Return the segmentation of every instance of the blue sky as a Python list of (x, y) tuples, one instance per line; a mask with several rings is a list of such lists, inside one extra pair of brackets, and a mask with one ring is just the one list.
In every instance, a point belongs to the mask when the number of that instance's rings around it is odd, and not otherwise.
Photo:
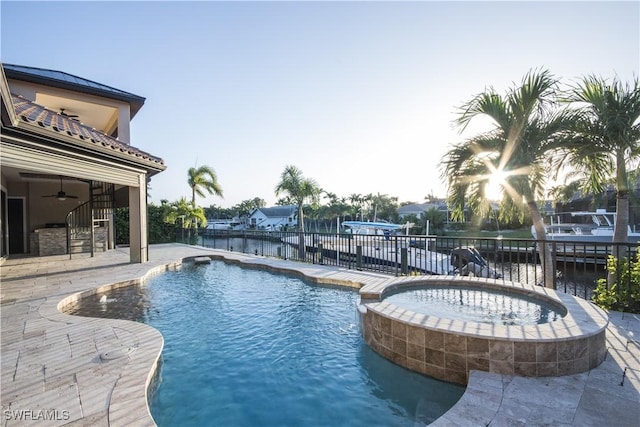
[[(191, 195), (186, 180), (188, 167), (205, 164), (215, 168), (225, 196), (199, 199), (199, 205), (230, 206), (258, 196), (272, 204), (277, 200), (273, 191), (286, 164), (295, 165), (327, 191), (341, 195), (378, 193), (399, 197), (400, 201), (422, 202), (429, 193), (444, 197), (446, 190), (438, 164), (450, 145), (466, 138), (451, 127), (456, 108), (489, 85), (503, 93), (532, 68), (546, 68), (568, 85), (588, 73), (630, 81), (640, 71), (640, 4), (636, 2), (453, 2), (212, 2), (13, 2), (1, 1), (1, 58), (3, 62), (60, 70), (143, 96), (147, 101), (132, 123), (132, 145), (163, 158), (169, 168), (151, 181), (151, 199), (157, 202)], [(483, 128), (480, 124), (469, 128), (470, 133)]]

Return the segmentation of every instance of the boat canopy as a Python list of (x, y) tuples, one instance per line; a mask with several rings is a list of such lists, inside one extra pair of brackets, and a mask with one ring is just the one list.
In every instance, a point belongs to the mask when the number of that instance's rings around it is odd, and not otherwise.
[(369, 229), (392, 230), (398, 230), (404, 227), (404, 225), (398, 224), (379, 222), (352, 221), (345, 221), (341, 223), (343, 226), (355, 229), (360, 229), (365, 228)]

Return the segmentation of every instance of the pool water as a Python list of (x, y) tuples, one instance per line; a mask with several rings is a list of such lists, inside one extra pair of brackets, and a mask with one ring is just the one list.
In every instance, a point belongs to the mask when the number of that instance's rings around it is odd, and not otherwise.
[[(356, 306), (358, 295), (355, 290), (312, 285), (291, 277), (214, 262), (208, 265), (186, 266), (177, 271), (164, 273), (149, 280), (146, 286), (111, 291), (106, 310), (98, 301), (100, 295), (92, 296), (75, 309), (76, 314), (109, 317), (110, 312), (133, 313), (133, 317), (158, 329), (166, 339), (157, 384), (150, 394), (151, 412), (158, 426), (410, 426), (416, 423), (428, 424), (446, 412), (463, 395), (464, 387), (439, 381), (404, 369), (373, 352), (363, 341), (357, 327)], [(133, 310), (118, 308), (127, 302), (137, 308)], [(118, 292), (129, 292), (122, 297)]]
[(560, 319), (566, 314), (563, 310), (541, 300), (530, 298), (520, 294), (502, 292), (497, 290), (455, 286), (431, 286), (422, 288), (400, 291), (384, 298), (385, 301), (406, 309), (419, 313), (443, 318), (494, 324), (511, 325), (527, 325), (548, 323)]

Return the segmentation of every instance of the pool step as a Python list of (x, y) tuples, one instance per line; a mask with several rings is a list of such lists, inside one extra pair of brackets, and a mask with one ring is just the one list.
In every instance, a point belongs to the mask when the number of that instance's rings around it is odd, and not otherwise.
[(199, 256), (201, 257), (195, 257), (194, 260), (194, 264), (208, 264), (211, 262), (211, 258), (203, 256)]

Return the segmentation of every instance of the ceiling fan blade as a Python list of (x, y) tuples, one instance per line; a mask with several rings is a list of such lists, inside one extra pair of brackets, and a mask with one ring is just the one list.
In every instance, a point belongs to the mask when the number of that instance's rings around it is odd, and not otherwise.
[(60, 177), (60, 190), (57, 194), (51, 195), (44, 195), (40, 197), (54, 197), (60, 199), (58, 200), (73, 199), (78, 199), (78, 196), (66, 194), (63, 190), (62, 177)]
[(60, 193), (52, 195), (44, 195), (40, 197), (47, 198), (52, 198), (54, 197), (60, 199), (78, 199), (78, 196), (72, 195), (67, 194), (63, 192), (60, 192)]
[(66, 113), (64, 108), (61, 108), (60, 110), (60, 114), (63, 116), (70, 118), (75, 118), (79, 117), (78, 115), (74, 114), (70, 114)]

